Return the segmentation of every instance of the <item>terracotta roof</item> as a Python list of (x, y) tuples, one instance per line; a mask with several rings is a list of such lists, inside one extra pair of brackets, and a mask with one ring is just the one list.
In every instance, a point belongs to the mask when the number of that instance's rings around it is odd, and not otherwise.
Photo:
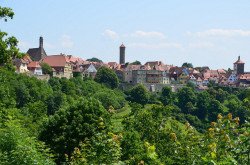
[(42, 62), (46, 63), (52, 67), (65, 67), (65, 66), (68, 62), (68, 60), (66, 56), (64, 55), (49, 55), (51, 56), (47, 56), (41, 60)]
[(150, 65), (148, 66), (152, 67), (157, 65), (158, 66), (162, 65), (161, 66), (165, 64), (161, 61), (148, 61), (150, 62), (146, 62), (145, 65)]
[(244, 63), (240, 58), (240, 56), (238, 56), (238, 60), (233, 64), (244, 64)]
[(216, 71), (220, 74), (226, 74), (227, 72), (223, 69), (219, 69)]
[(125, 69), (126, 71), (139, 70), (142, 65), (128, 65)]
[(39, 63), (40, 62), (34, 61), (33, 61), (29, 63), (27, 67), (30, 68), (40, 68), (41, 67)]
[(248, 73), (244, 74), (241, 74), (239, 77), (240, 80), (250, 80), (250, 74)]
[(72, 55), (67, 55), (66, 58), (67, 62), (77, 63), (80, 64), (84, 62), (84, 60), (82, 58), (76, 57)]

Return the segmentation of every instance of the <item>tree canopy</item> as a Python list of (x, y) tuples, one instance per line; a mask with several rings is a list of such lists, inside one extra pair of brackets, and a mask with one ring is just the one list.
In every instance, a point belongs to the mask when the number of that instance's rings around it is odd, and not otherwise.
[(92, 57), (92, 58), (85, 60), (87, 61), (94, 62), (98, 62), (102, 63), (103, 61), (95, 57)]
[(99, 68), (97, 72), (94, 80), (99, 83), (101, 83), (113, 89), (118, 87), (119, 83), (118, 77), (117, 76), (113, 70), (103, 66)]
[(191, 63), (186, 62), (182, 64), (182, 67), (191, 68), (193, 68), (193, 64)]
[(137, 60), (135, 61), (129, 64), (132, 65), (141, 65), (141, 62)]

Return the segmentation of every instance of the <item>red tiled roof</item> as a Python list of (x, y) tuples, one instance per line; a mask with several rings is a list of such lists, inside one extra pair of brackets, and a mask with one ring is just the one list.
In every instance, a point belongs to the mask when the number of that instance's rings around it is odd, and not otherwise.
[(238, 60), (233, 64), (244, 64), (244, 62), (240, 59), (240, 55), (238, 58)]
[(250, 80), (250, 74), (248, 73), (244, 74), (241, 74), (239, 77), (239, 79), (244, 80)]
[(82, 58), (76, 57), (72, 55), (68, 55), (66, 56), (66, 60), (67, 62), (78, 63), (83, 63), (84, 61)]
[(62, 55), (49, 55), (51, 56), (47, 56), (41, 60), (42, 62), (46, 63), (52, 67), (65, 67), (66, 64), (69, 63), (67, 57), (68, 56)]
[(34, 61), (33, 61), (29, 63), (27, 67), (30, 68), (40, 68), (41, 67), (39, 63), (40, 62)]

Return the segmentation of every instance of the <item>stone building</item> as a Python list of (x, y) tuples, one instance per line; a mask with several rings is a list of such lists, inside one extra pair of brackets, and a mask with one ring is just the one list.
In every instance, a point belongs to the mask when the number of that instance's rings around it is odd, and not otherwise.
[(238, 56), (238, 60), (234, 63), (234, 70), (237, 75), (242, 74), (244, 74), (244, 64), (245, 64), (240, 58), (240, 56)]
[(39, 42), (39, 47), (37, 48), (30, 48), (27, 52), (27, 53), (33, 61), (39, 61), (45, 57), (47, 56), (47, 55), (43, 47), (43, 37), (40, 37)]

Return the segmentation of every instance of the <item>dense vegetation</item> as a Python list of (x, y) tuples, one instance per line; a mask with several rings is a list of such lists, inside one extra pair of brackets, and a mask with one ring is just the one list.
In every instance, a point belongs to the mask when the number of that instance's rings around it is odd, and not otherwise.
[(169, 87), (164, 87), (161, 93), (150, 93), (141, 85), (136, 86), (130, 90), (123, 92), (117, 89), (111, 89), (90, 79), (73, 78), (69, 79), (52, 78), (47, 82), (23, 75), (0, 69), (0, 144), (0, 164), (91, 164), (110, 164), (114, 163), (125, 164), (207, 164), (211, 163), (218, 164), (249, 164), (249, 125), (248, 121), (250, 114), (250, 90), (215, 87), (210, 87), (208, 91), (197, 92), (192, 87), (184, 87), (174, 94)]

